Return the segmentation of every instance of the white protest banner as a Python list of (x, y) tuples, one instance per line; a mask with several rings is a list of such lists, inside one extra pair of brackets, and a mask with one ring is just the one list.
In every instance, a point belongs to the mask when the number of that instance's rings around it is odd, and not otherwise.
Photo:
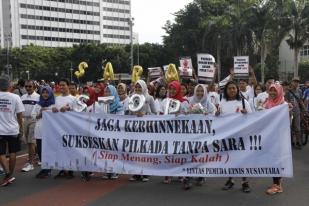
[(155, 67), (151, 68), (148, 68), (148, 75), (150, 78), (151, 79), (155, 79), (160, 77), (164, 75), (163, 74), (161, 67)]
[(179, 74), (182, 79), (189, 79), (193, 77), (193, 69), (191, 57), (183, 57), (178, 61), (180, 61)]
[(102, 172), (112, 172), (124, 174), (132, 174), (166, 176), (247, 177), (293, 177), (289, 115), (287, 105), (282, 105), (271, 109), (244, 115), (240, 114), (233, 114), (219, 117), (200, 115), (185, 115), (176, 117), (173, 115), (136, 117), (123, 115), (102, 115), (90, 113), (77, 113), (73, 112), (59, 113), (45, 112), (43, 116), (43, 152), (42, 167), (51, 169)]
[(237, 56), (235, 57), (234, 58), (234, 76), (240, 78), (244, 78), (244, 77), (248, 78), (249, 74), (249, 56)]
[(215, 74), (215, 59), (212, 55), (208, 54), (197, 54), (198, 68), (198, 81), (201, 83), (212, 82), (214, 78)]

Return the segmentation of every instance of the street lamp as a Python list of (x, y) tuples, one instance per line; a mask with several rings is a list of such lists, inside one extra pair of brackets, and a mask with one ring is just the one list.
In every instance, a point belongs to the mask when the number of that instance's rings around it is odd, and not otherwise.
[(131, 48), (130, 53), (130, 58), (131, 62), (130, 65), (132, 70), (134, 65), (133, 54), (133, 34), (134, 18), (129, 18), (128, 21), (128, 23), (130, 27), (130, 44)]
[(73, 69), (74, 71), (72, 64), (72, 63), (71, 61), (70, 74), (70, 82), (72, 82), (73, 74)]
[(7, 43), (7, 48), (6, 59), (6, 63), (7, 75), (11, 77), (12, 78), (11, 74), (11, 70), (12, 66), (10, 64), (9, 56), (10, 46), (12, 38), (10, 33), (6, 35), (5, 36), (5, 40)]
[(28, 70), (26, 71), (27, 75), (27, 79), (30, 80), (30, 71)]

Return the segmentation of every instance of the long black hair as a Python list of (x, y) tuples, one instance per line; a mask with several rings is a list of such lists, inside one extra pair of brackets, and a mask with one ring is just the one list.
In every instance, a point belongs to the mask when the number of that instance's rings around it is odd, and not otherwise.
[(226, 101), (228, 101), (231, 99), (228, 97), (227, 90), (228, 86), (233, 84), (234, 85), (236, 86), (237, 90), (236, 96), (236, 100), (240, 101), (242, 99), (238, 85), (237, 86), (236, 82), (232, 81), (230, 81), (225, 85), (223, 93), (224, 96), (223, 96)]
[(165, 97), (160, 97), (160, 90), (163, 88), (167, 88), (163, 85), (159, 85), (156, 90), (155, 94), (155, 98), (162, 99), (166, 98), (167, 94), (166, 95), (167, 91), (164, 96)]

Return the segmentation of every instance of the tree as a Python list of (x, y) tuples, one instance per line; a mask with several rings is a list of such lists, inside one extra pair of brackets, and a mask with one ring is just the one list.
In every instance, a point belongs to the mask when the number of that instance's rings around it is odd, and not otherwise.
[(290, 0), (287, 4), (290, 11), (289, 10), (289, 15), (287, 19), (291, 25), (287, 28), (290, 32), (286, 41), (290, 47), (290, 48), (294, 50), (294, 77), (298, 76), (299, 54), (300, 50), (304, 45), (309, 38), (309, 4), (307, 0)]

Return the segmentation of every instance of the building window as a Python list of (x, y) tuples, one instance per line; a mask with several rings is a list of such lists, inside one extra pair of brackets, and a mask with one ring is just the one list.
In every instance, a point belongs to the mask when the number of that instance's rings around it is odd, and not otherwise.
[(120, 0), (103, 0), (103, 2), (112, 3), (122, 4), (126, 5), (130, 5), (130, 1)]
[(120, 30), (129, 31), (130, 29), (130, 27), (115, 26), (109, 25), (103, 25), (104, 30), (105, 29), (116, 30)]
[(107, 38), (123, 39), (130, 39), (130, 36), (126, 35), (121, 35), (107, 34), (102, 35)]
[(129, 20), (129, 18), (114, 17), (108, 16), (103, 16), (103, 20), (118, 21), (124, 22), (128, 22)]
[(34, 40), (49, 41), (67, 42), (82, 43), (100, 43), (100, 41), (98, 40), (80, 39), (67, 38), (55, 37), (39, 36), (23, 35), (22, 34), (22, 39)]
[(20, 8), (25, 8), (37, 10), (51, 11), (67, 13), (81, 14), (86, 15), (100, 16), (100, 13), (98, 12), (87, 11), (81, 10), (68, 9), (64, 8), (49, 7), (47, 6), (33, 5), (21, 3), (20, 6)]
[(114, 12), (121, 13), (125, 13), (129, 14), (130, 12), (130, 10), (122, 9), (115, 8), (103, 7), (104, 12), (105, 11)]
[(45, 0), (48, 1), (60, 2), (65, 3), (78, 4), (82, 5), (93, 6), (99, 7), (100, 5), (100, 4), (96, 2), (92, 2), (79, 0)]
[(54, 17), (38, 16), (33, 15), (21, 14), (21, 18), (30, 19), (42, 20), (46, 21), (50, 21), (65, 22), (81, 24), (96, 25), (100, 25), (100, 22), (94, 21), (83, 20), (73, 19), (60, 18)]

